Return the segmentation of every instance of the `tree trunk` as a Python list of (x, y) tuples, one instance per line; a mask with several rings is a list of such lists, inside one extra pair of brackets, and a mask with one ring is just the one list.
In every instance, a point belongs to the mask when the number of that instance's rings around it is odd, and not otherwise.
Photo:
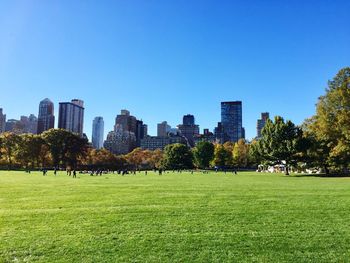
[(286, 162), (285, 169), (285, 175), (288, 176), (289, 174), (289, 169), (287, 164)]
[(327, 165), (325, 164), (324, 163), (324, 167), (326, 175), (329, 175), (329, 170)]

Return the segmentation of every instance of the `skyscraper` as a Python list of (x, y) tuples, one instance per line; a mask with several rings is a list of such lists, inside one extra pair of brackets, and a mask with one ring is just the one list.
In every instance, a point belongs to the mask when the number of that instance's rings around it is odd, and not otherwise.
[(269, 113), (267, 112), (263, 112), (265, 113), (261, 113), (261, 119), (258, 119), (257, 122), (257, 138), (260, 138), (261, 136), (261, 132), (266, 123), (267, 119), (269, 119)]
[(142, 138), (143, 140), (147, 135), (147, 125), (142, 123), (144, 122), (141, 120), (137, 120), (136, 125), (136, 132), (135, 130), (136, 141), (137, 147), (140, 147)]
[(95, 149), (100, 149), (103, 147), (104, 131), (104, 122), (103, 117), (95, 117), (93, 121), (92, 134), (92, 144)]
[(5, 132), (6, 122), (6, 116), (7, 115), (3, 114), (3, 110), (4, 109), (0, 108), (0, 133), (1, 133)]
[(170, 132), (171, 126), (167, 124), (167, 121), (164, 121), (158, 124), (157, 125), (157, 136), (160, 137), (166, 137), (168, 136), (168, 132)]
[(83, 132), (84, 112), (83, 101), (81, 100), (74, 99), (70, 102), (63, 102), (59, 103), (59, 113), (58, 128), (66, 129), (67, 130), (78, 134), (83, 137)]
[(195, 119), (193, 115), (189, 114), (185, 115), (183, 117), (183, 125), (195, 125)]
[(37, 128), (37, 133), (40, 134), (43, 132), (52, 128), (54, 128), (55, 117), (54, 116), (54, 104), (47, 98), (43, 100), (42, 100), (39, 105), (38, 123)]
[(189, 145), (193, 147), (194, 145), (194, 137), (198, 135), (199, 135), (199, 126), (195, 124), (195, 119), (193, 115), (188, 114), (188, 115), (183, 116), (183, 124), (181, 124), (177, 126), (182, 136), (183, 135), (188, 141)]
[(117, 115), (115, 120), (114, 131), (109, 132), (106, 140), (104, 143), (104, 147), (112, 152), (116, 154), (125, 154), (131, 152), (135, 147), (140, 146), (141, 139), (146, 136), (147, 132), (147, 126), (141, 121), (136, 119), (136, 117), (132, 116), (128, 110), (121, 110), (121, 114)]
[(121, 110), (121, 114), (117, 115), (115, 122), (114, 130), (116, 130), (119, 128), (120, 128), (124, 131), (126, 131), (136, 133), (136, 127), (137, 121), (136, 117), (132, 116), (129, 111), (124, 109), (125, 110)]
[(242, 102), (240, 101), (230, 101), (228, 102), (221, 102), (221, 121), (222, 131), (221, 138), (219, 138), (221, 143), (223, 143), (227, 141), (236, 142), (240, 139), (243, 138), (242, 123)]

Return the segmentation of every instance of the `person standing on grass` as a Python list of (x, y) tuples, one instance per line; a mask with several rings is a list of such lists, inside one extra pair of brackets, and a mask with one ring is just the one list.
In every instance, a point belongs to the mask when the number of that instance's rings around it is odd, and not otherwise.
[(73, 173), (73, 178), (76, 178), (76, 170), (74, 168)]
[(57, 170), (55, 166), (54, 170), (54, 174), (56, 177), (57, 173)]

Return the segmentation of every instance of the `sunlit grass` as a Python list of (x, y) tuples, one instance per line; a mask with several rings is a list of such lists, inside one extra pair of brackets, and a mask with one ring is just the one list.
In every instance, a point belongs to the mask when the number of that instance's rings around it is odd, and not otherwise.
[(347, 262), (350, 257), (350, 178), (288, 177), (276, 174), (240, 173), (238, 175), (218, 173), (203, 174), (199, 173), (169, 173), (161, 175), (149, 172), (147, 176), (143, 173), (124, 176), (110, 174), (101, 176), (79, 175), (75, 180), (61, 172), (55, 178), (52, 171), (44, 178), (41, 173), (8, 172), (3, 170), (0, 174), (0, 262), (18, 261), (41, 262), (126, 262), (245, 262)]

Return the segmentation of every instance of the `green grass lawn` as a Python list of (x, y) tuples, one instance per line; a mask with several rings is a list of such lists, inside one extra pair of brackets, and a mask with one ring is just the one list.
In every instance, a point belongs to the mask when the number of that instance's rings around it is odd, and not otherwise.
[(54, 261), (65, 262), (348, 262), (350, 258), (350, 178), (287, 177), (275, 174), (262, 174), (246, 172), (235, 175), (230, 174), (170, 173), (160, 176), (154, 173), (123, 176), (110, 174), (99, 177), (78, 174), (78, 178), (74, 179), (61, 172), (56, 178), (50, 170), (47, 177), (43, 177), (41, 173), (8, 172), (0, 171), (0, 262), (50, 262)]

